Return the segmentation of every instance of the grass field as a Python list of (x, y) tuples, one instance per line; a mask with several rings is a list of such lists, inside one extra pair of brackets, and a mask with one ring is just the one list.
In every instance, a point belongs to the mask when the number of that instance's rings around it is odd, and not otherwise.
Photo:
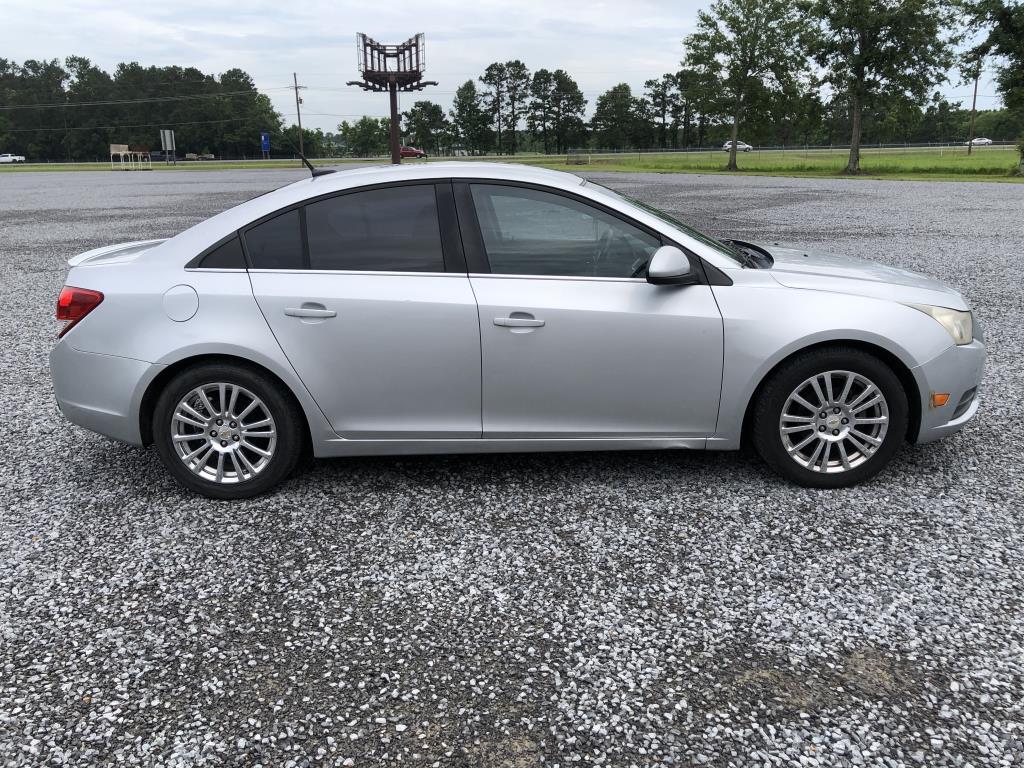
[[(964, 147), (920, 148), (869, 148), (862, 151), (862, 176), (866, 178), (934, 180), (1024, 181), (1024, 177), (1015, 175), (1019, 157), (1015, 146), (976, 147), (969, 157)], [(699, 152), (599, 153), (574, 157), (577, 162), (568, 165), (566, 156), (539, 155), (491, 156), (471, 159), (530, 164), (563, 170), (571, 170), (677, 173), (726, 173), (727, 154), (720, 149)], [(841, 149), (788, 150), (759, 150), (740, 154), (738, 161), (740, 172), (745, 174), (827, 178), (841, 176), (849, 151)], [(245, 161), (192, 161), (169, 165), (159, 162), (153, 164), (153, 171), (173, 170), (272, 169), (302, 168), (298, 160), (249, 160)], [(109, 170), (109, 162), (94, 163), (43, 163), (0, 166), (0, 172), (62, 171), (86, 171)], [(317, 166), (338, 166), (384, 163), (387, 159), (327, 158), (313, 161)]]
[[(863, 149), (861, 159), (862, 175), (867, 178), (951, 180), (1024, 181), (1021, 177), (1012, 175), (1018, 165), (1018, 155), (1014, 147), (974, 148), (970, 157), (966, 153), (966, 148), (918, 149)], [(589, 155), (587, 163), (567, 165), (563, 157), (552, 163), (550, 158), (538, 157), (533, 161), (546, 167), (570, 170), (586, 170), (679, 173), (726, 173), (727, 153), (718, 151), (654, 154)], [(775, 150), (741, 153), (737, 161), (741, 173), (807, 177), (840, 177), (848, 159), (848, 150), (812, 150)]]

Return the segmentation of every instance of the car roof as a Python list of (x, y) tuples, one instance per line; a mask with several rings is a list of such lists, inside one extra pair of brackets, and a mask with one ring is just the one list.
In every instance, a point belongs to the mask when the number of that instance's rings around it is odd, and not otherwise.
[(316, 196), (332, 191), (353, 187), (407, 180), (465, 178), (488, 178), (511, 180), (533, 181), (547, 185), (568, 188), (579, 186), (582, 182), (581, 178), (570, 173), (518, 163), (471, 161), (444, 161), (426, 163), (391, 165), (378, 165), (338, 170), (331, 174), (302, 180), (282, 189), (309, 190), (308, 196)]
[(585, 182), (581, 177), (569, 173), (521, 164), (493, 162), (479, 162), (444, 161), (427, 163), (369, 166), (339, 170), (332, 173), (300, 180), (259, 197), (240, 207), (249, 207), (250, 220), (266, 214), (257, 212), (258, 208), (266, 207), (266, 213), (316, 197), (359, 187), (406, 181), (442, 180), (456, 178), (488, 179), (529, 182), (557, 188), (570, 189), (578, 187)]
[(250, 220), (303, 200), (359, 187), (407, 181), (443, 180), (457, 178), (489, 179), (526, 182), (564, 189), (574, 189), (585, 182), (581, 177), (569, 173), (521, 164), (495, 162), (443, 161), (426, 163), (368, 166), (338, 170), (332, 173), (303, 179), (263, 195), (238, 207), (245, 208)]

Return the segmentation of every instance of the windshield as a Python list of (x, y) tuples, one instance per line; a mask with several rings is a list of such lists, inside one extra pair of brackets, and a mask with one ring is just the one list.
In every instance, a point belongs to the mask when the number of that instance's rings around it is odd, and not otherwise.
[(700, 232), (670, 215), (641, 201), (622, 194), (595, 182), (587, 180), (584, 186), (606, 195), (626, 202), (637, 207), (677, 229), (693, 239), (712, 248), (719, 253), (742, 266), (746, 266), (746, 258), (734, 248), (710, 236)]

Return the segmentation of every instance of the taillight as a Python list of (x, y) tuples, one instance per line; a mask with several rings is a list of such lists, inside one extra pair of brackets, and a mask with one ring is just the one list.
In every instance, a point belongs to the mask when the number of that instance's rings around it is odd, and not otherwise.
[(104, 297), (102, 292), (70, 286), (63, 286), (58, 299), (56, 313), (57, 320), (66, 321), (66, 325), (61, 330), (58, 335), (58, 339), (65, 334), (90, 312), (101, 303)]

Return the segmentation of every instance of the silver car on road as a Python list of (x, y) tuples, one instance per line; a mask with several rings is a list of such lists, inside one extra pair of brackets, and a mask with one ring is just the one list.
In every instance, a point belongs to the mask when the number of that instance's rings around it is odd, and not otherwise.
[(573, 175), (515, 165), (459, 162), (349, 170), (299, 181), (214, 216), (170, 239), (114, 245), (75, 256), (56, 313), (66, 323), (50, 358), (57, 403), (68, 419), (98, 433), (139, 446), (154, 444), (170, 473), (186, 487), (215, 498), (239, 498), (263, 493), (290, 475), (303, 451), (329, 456), (675, 448), (729, 450), (748, 441), (774, 470), (802, 486), (839, 487), (866, 480), (884, 467), (904, 441), (924, 443), (958, 431), (976, 413), (985, 353), (980, 329), (960, 293), (928, 277), (878, 263), (706, 236), (661, 211)]

